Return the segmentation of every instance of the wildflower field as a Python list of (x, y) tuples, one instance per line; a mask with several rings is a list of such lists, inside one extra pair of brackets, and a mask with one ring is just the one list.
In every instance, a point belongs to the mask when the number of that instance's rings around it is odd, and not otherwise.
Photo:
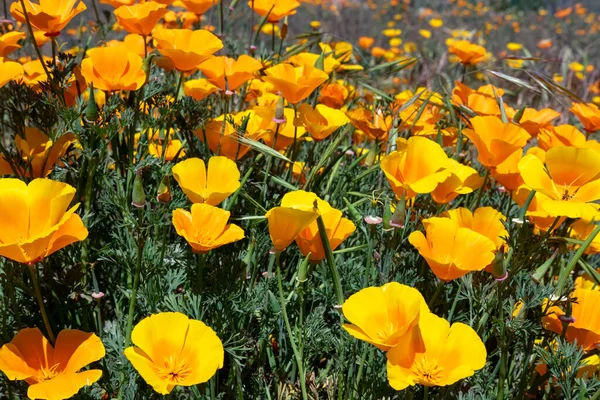
[(528, 0), (3, 0), (0, 4), (0, 399), (350, 399), (600, 399), (600, 82), (599, 65), (600, 5), (597, 1)]

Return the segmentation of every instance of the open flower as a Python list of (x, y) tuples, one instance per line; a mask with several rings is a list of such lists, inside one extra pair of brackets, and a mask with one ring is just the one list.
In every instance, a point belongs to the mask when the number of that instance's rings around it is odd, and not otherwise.
[(379, 287), (370, 287), (363, 289), (349, 297), (343, 304), (342, 309), (344, 316), (353, 324), (344, 324), (343, 328), (354, 337), (372, 344), (382, 350), (387, 351), (402, 344), (401, 348), (405, 350), (412, 345), (420, 347), (421, 334), (418, 325), (420, 318), (429, 313), (429, 309), (422, 295), (417, 289), (396, 282), (392, 282)]
[(184, 237), (196, 253), (205, 253), (216, 248), (245, 238), (243, 229), (236, 225), (227, 223), (231, 213), (208, 204), (193, 204), (191, 208), (191, 213), (182, 209), (174, 209), (172, 222), (180, 236)]
[(105, 354), (105, 349), (101, 341), (95, 334), (76, 330), (63, 330), (58, 334), (54, 348), (42, 334), (38, 328), (24, 328), (11, 341), (0, 348), (0, 370), (5, 373), (10, 380), (25, 380), (29, 385), (27, 396), (31, 399), (38, 399), (59, 400), (71, 398), (83, 387), (91, 385), (101, 377), (102, 371), (98, 369), (79, 371), (89, 364), (103, 358)]
[(8, 60), (4, 58), (0, 58), (0, 87), (2, 87), (10, 81), (14, 80), (20, 77), (24, 72), (22, 65), (16, 62)]
[[(45, 134), (37, 128), (25, 127), (25, 139), (18, 135), (15, 138), (15, 144), (24, 163), (22, 170), (17, 166), (17, 171), (30, 178), (39, 178), (49, 175), (57, 161), (65, 155), (68, 149), (76, 140), (73, 134), (66, 134), (61, 136), (54, 142)], [(7, 164), (0, 162), (0, 175), (6, 175), (14, 173), (13, 169)], [(0, 161), (5, 159), (0, 155)]]
[(551, 148), (564, 146), (571, 147), (588, 147), (600, 149), (600, 143), (595, 140), (587, 140), (585, 135), (572, 125), (564, 124), (566, 125), (554, 126), (550, 126), (541, 130), (538, 135), (538, 145), (540, 149), (547, 151)]
[(484, 344), (473, 328), (463, 323), (456, 322), (451, 325), (448, 321), (431, 313), (421, 316), (418, 326), (420, 330), (425, 351), (414, 354), (406, 353), (402, 347), (395, 347), (387, 352), (387, 374), (390, 385), (397, 390), (402, 390), (409, 386), (417, 384), (428, 386), (447, 386), (455, 383), (460, 380), (473, 375), (475, 371), (483, 368), (486, 362), (487, 352)]
[(184, 84), (184, 91), (185, 95), (189, 96), (198, 101), (202, 100), (212, 94), (218, 92), (219, 88), (211, 83), (208, 79), (203, 78), (186, 81)]
[(203, 15), (207, 11), (213, 6), (217, 4), (221, 0), (181, 0), (181, 4), (189, 11), (197, 15)]
[(166, 5), (158, 3), (154, 1), (149, 1), (144, 3), (127, 6), (122, 6), (116, 9), (114, 13), (119, 23), (127, 32), (141, 35), (142, 36), (148, 36), (152, 31), (160, 19), (166, 14), (167, 10)]
[(295, 67), (290, 64), (281, 63), (264, 71), (266, 75), (263, 80), (273, 84), (277, 90), (279, 90), (284, 98), (289, 102), (293, 104), (297, 104), (306, 98), (320, 85), (327, 80), (329, 76), (324, 72), (316, 68), (309, 66), (303, 66)]
[[(355, 224), (347, 218), (343, 218), (341, 211), (332, 208), (329, 212), (322, 214), (322, 216), (329, 242), (332, 250), (334, 250), (357, 229)], [(326, 256), (320, 236), (317, 222), (314, 221), (296, 237), (296, 242), (302, 254), (306, 256), (310, 253), (310, 260), (313, 261), (325, 260)]]
[(474, 130), (464, 130), (464, 134), (475, 144), (478, 152), (478, 160), (485, 166), (489, 168), (493, 168), (504, 161), (515, 152), (520, 149), (526, 144), (530, 137), (529, 133), (522, 128), (511, 123), (503, 123), (500, 118), (493, 116), (487, 116), (485, 117), (475, 117), (470, 120)]
[(381, 168), (385, 174), (396, 196), (400, 197), (404, 194), (406, 199), (412, 199), (419, 193), (430, 193), (435, 190), (438, 184), (446, 180), (452, 173), (448, 170), (449, 160), (446, 154), (439, 144), (425, 137), (414, 136), (407, 139), (401, 139), (397, 141), (398, 146), (397, 150), (382, 158), (381, 163)]
[(283, 196), (280, 206), (270, 209), (265, 216), (268, 221), (269, 232), (275, 251), (280, 252), (286, 249), (304, 229), (308, 228), (316, 219), (319, 215), (328, 213), (332, 208), (328, 203), (322, 200), (314, 193), (299, 190), (287, 193)]
[(124, 354), (142, 377), (157, 392), (161, 394), (169, 394), (175, 386), (191, 386), (206, 382), (223, 366), (224, 358), (224, 349), (221, 341), (215, 332), (201, 321), (190, 319), (183, 314), (174, 312), (164, 312), (146, 317), (136, 325), (131, 334), (131, 340), (134, 345), (125, 349)]
[(315, 141), (320, 141), (330, 136), (331, 134), (344, 125), (350, 122), (349, 119), (343, 111), (334, 109), (326, 106), (322, 104), (318, 104), (314, 109), (307, 103), (303, 103), (298, 108), (299, 119)]
[(27, 184), (17, 179), (5, 178), (0, 180), (0, 215), (4, 216), (0, 220), (0, 255), (21, 263), (32, 264), (74, 242), (84, 240), (89, 233), (76, 213), (78, 204), (68, 209), (76, 191), (73, 187), (64, 183), (45, 179), (36, 179)]
[(495, 243), (484, 235), (466, 227), (460, 225), (459, 221), (449, 218), (432, 217), (422, 220), (426, 233), (417, 231), (410, 234), (408, 240), (419, 252), (421, 256), (425, 258), (433, 273), (441, 280), (448, 281), (458, 278), (470, 272), (483, 270), (494, 260), (496, 247)]
[(173, 175), (188, 198), (193, 203), (206, 203), (214, 206), (218, 205), (238, 189), (240, 185), (240, 173), (234, 161), (222, 156), (212, 156), (208, 162), (208, 167), (206, 167), (204, 161), (198, 158), (191, 158), (180, 162), (172, 168)]
[(268, 13), (268, 22), (275, 23), (287, 16), (295, 14), (296, 10), (301, 4), (295, 0), (248, 0), (248, 6), (253, 8), (254, 11), (264, 18)]
[[(600, 303), (600, 291), (587, 289), (575, 289), (570, 296), (571, 306), (571, 315), (574, 319), (574, 322), (570, 323), (567, 328), (565, 337), (571, 343), (575, 342), (585, 350), (595, 349), (600, 342), (600, 313), (598, 313), (598, 306)], [(543, 327), (560, 335), (563, 331), (563, 324), (560, 318), (566, 314), (559, 306), (552, 306), (547, 310), (546, 314), (542, 319)]]
[(5, 57), (14, 51), (23, 47), (17, 42), (22, 39), (27, 35), (23, 32), (13, 31), (12, 32), (8, 32), (0, 36), (0, 57)]
[(526, 130), (529, 134), (533, 136), (537, 135), (539, 131), (543, 128), (549, 127), (552, 120), (559, 117), (560, 113), (554, 110), (548, 108), (540, 110), (539, 111), (535, 109), (526, 107), (520, 119), (519, 124), (522, 128)]
[(117, 46), (115, 47), (96, 48), (88, 51), (88, 57), (82, 61), (81, 73), (88, 82), (93, 82), (95, 88), (106, 91), (137, 90), (143, 86), (147, 78), (146, 74), (142, 68), (143, 62), (142, 58), (138, 55), (132, 52), (126, 51), (123, 47)]
[(387, 140), (389, 133), (392, 128), (393, 119), (391, 115), (385, 115), (381, 109), (374, 112), (362, 107), (354, 110), (348, 114), (348, 116), (354, 126), (368, 135), (372, 139), (383, 141)]
[(153, 35), (158, 50), (178, 71), (187, 72), (194, 70), (203, 62), (210, 58), (216, 51), (220, 50), (223, 46), (222, 42), (213, 34), (206, 30), (174, 29), (167, 29), (162, 28), (154, 30)]
[(234, 91), (249, 80), (254, 77), (254, 73), (262, 68), (261, 62), (247, 55), (241, 55), (237, 60), (227, 57), (222, 56), (218, 57), (213, 57), (202, 63), (199, 68), (212, 84), (218, 87), (223, 91), (229, 90)]
[[(40, 0), (39, 4), (34, 3), (30, 0), (24, 0), (25, 10), (32, 26), (41, 31), (45, 32), (46, 36), (57, 36), (75, 16), (87, 9), (83, 1), (73, 0)], [(27, 22), (20, 1), (16, 1), (11, 4), (10, 9), (11, 13), (16, 20), (24, 24)]]
[(487, 52), (485, 48), (479, 45), (470, 42), (465, 40), (452, 40), (448, 45), (448, 51), (457, 57), (461, 63), (468, 65), (474, 65), (478, 64), (487, 60)]
[(448, 159), (448, 170), (450, 174), (444, 181), (440, 182), (437, 186), (430, 194), (435, 202), (444, 204), (454, 200), (459, 194), (468, 194), (481, 187), (483, 180), (479, 175), (477, 171), (471, 167), (464, 165), (453, 159)]
[(549, 150), (546, 154), (545, 163), (533, 154), (526, 155), (519, 163), (519, 170), (526, 185), (546, 198), (543, 202), (543, 208), (550, 217), (564, 216), (572, 218), (578, 218), (582, 217), (590, 219), (596, 215), (599, 207), (594, 202), (600, 198), (600, 152), (590, 148), (557, 147)]
[(598, 108), (598, 106), (592, 103), (573, 103), (569, 110), (574, 114), (575, 114), (584, 127), (585, 130), (589, 133), (595, 132), (600, 130), (600, 111)]

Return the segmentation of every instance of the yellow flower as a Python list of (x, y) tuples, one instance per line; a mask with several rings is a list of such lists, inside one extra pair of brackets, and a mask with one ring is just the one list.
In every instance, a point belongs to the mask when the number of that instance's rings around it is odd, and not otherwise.
[(167, 12), (166, 5), (158, 3), (154, 1), (147, 1), (149, 2), (127, 6), (122, 6), (116, 9), (114, 13), (119, 23), (127, 32), (147, 36), (152, 32), (158, 22)]
[(128, 347), (124, 352), (125, 355), (145, 381), (157, 392), (161, 394), (169, 394), (175, 386), (191, 386), (206, 382), (223, 366), (224, 358), (224, 349), (221, 341), (215, 332), (201, 321), (190, 319), (181, 313), (171, 312), (164, 312), (146, 317), (136, 325), (131, 334), (131, 340), (135, 346)]
[(207, 79), (202, 78), (186, 81), (184, 84), (184, 94), (191, 97), (195, 100), (199, 101), (218, 91), (220, 88), (214, 85)]
[(297, 9), (301, 4), (295, 0), (248, 0), (248, 6), (261, 16), (264, 17), (268, 14), (268, 22), (275, 23), (287, 16), (295, 14)]
[(281, 93), (284, 98), (289, 102), (296, 105), (307, 97), (320, 85), (328, 79), (328, 75), (324, 72), (311, 66), (303, 66), (295, 67), (289, 64), (283, 63), (265, 70), (266, 76), (262, 79), (266, 82), (272, 83)]
[(419, 34), (423, 37), (427, 39), (431, 38), (432, 34), (431, 35), (431, 31), (425, 29), (421, 29), (420, 31), (419, 29)]
[(0, 36), (0, 57), (5, 57), (14, 51), (21, 48), (22, 46), (18, 44), (18, 40), (25, 38), (26, 34), (24, 32), (12, 31), (13, 32), (8, 32)]
[(23, 67), (19, 63), (8, 60), (4, 58), (0, 58), (0, 87), (2, 87), (8, 83), (9, 81), (14, 80), (18, 78), (23, 75), (24, 71)]
[(507, 47), (508, 50), (515, 52), (521, 50), (523, 47), (523, 45), (519, 43), (509, 42), (506, 47)]
[[(322, 213), (322, 217), (329, 242), (332, 250), (334, 250), (356, 230), (355, 224), (347, 218), (343, 218), (341, 211), (332, 208), (328, 213)], [(320, 236), (317, 222), (314, 221), (296, 237), (296, 242), (302, 254), (306, 257), (310, 252), (310, 260), (313, 261), (325, 260), (326, 256)]]
[(207, 30), (169, 29), (158, 28), (154, 30), (153, 37), (156, 43), (156, 48), (178, 71), (187, 72), (194, 70), (203, 62), (211, 58), (214, 53), (223, 47), (221, 40)]
[(444, 182), (452, 173), (447, 169), (450, 165), (448, 157), (439, 144), (427, 138), (419, 136), (412, 136), (408, 140), (402, 139), (397, 140), (398, 146), (397, 150), (382, 158), (380, 165), (390, 184), (396, 196), (401, 197), (404, 193), (406, 200), (411, 199), (420, 193), (430, 193), (435, 190), (439, 183)]
[(249, 80), (254, 77), (254, 73), (262, 68), (261, 62), (247, 55), (241, 55), (237, 60), (227, 57), (214, 57), (202, 63), (199, 68), (208, 79), (212, 83), (224, 91), (229, 90), (234, 91)]
[(180, 236), (184, 237), (196, 253), (205, 253), (211, 250), (230, 243), (241, 240), (245, 237), (243, 229), (236, 225), (227, 223), (231, 213), (208, 204), (198, 204), (192, 204), (191, 213), (182, 209), (174, 209), (172, 222)]
[(17, 179), (4, 178), (0, 180), (0, 215), (4, 215), (0, 220), (0, 255), (20, 263), (33, 264), (68, 245), (85, 239), (88, 233), (79, 216), (75, 212), (80, 204), (68, 208), (75, 194), (75, 189), (67, 184), (46, 179), (36, 179), (27, 184)]
[[(32, 26), (37, 29), (44, 32), (46, 36), (53, 37), (58, 36), (61, 30), (77, 15), (87, 9), (83, 1), (73, 0), (40, 0), (39, 4), (34, 3), (30, 0), (24, 0), (25, 10)], [(11, 4), (10, 11), (14, 18), (25, 25), (26, 21), (22, 6), (20, 1), (16, 1)]]
[(81, 73), (88, 82), (93, 82), (95, 88), (106, 91), (137, 90), (141, 88), (146, 81), (147, 77), (142, 67), (143, 61), (140, 56), (132, 52), (123, 49), (123, 47), (118, 46), (114, 47), (96, 48), (88, 51), (88, 57), (82, 61)]
[(314, 193), (299, 190), (287, 193), (283, 196), (280, 206), (270, 209), (265, 216), (268, 221), (269, 232), (275, 251), (280, 252), (286, 249), (296, 238), (303, 230), (307, 228), (316, 220), (319, 215), (327, 213), (331, 210), (331, 206), (326, 202), (322, 200)]
[(543, 209), (549, 216), (564, 216), (572, 218), (592, 218), (597, 215), (599, 206), (594, 202), (600, 198), (600, 152), (590, 148), (556, 147), (549, 150), (546, 154), (545, 163), (533, 154), (527, 154), (519, 163), (519, 170), (526, 185), (540, 194), (544, 198)]
[(223, 156), (212, 156), (208, 162), (208, 167), (206, 167), (204, 161), (198, 158), (191, 158), (180, 162), (172, 168), (173, 175), (188, 198), (193, 203), (205, 203), (215, 206), (219, 204), (237, 190), (240, 186), (240, 173), (235, 162)]
[(419, 324), (425, 351), (413, 355), (404, 351), (402, 347), (392, 348), (387, 354), (387, 371), (389, 384), (396, 390), (402, 390), (409, 386), (417, 384), (428, 386), (446, 386), (451, 385), (460, 380), (473, 375), (475, 371), (481, 369), (485, 366), (487, 355), (485, 346), (477, 334), (470, 326), (458, 322), (451, 325), (448, 321), (433, 314), (429, 313), (421, 317)]
[(448, 52), (458, 57), (461, 63), (470, 65), (474, 65), (478, 64), (487, 60), (487, 53), (485, 48), (483, 47), (465, 40), (453, 40), (448, 46)]
[(573, 103), (570, 110), (580, 121), (588, 133), (595, 132), (600, 130), (600, 111), (596, 105), (592, 103)]
[(434, 28), (439, 28), (443, 26), (443, 20), (438, 18), (434, 18), (429, 21), (429, 25)]
[(53, 347), (37, 328), (26, 328), (21, 330), (11, 341), (0, 348), (0, 368), (10, 380), (25, 380), (29, 385), (27, 396), (31, 399), (38, 399), (59, 400), (71, 398), (83, 387), (91, 385), (102, 376), (102, 371), (98, 369), (81, 370), (89, 364), (99, 360), (105, 356), (105, 349), (100, 339), (94, 334), (76, 330), (63, 330), (59, 332)]
[(350, 122), (344, 111), (333, 109), (322, 104), (318, 104), (314, 109), (307, 103), (303, 103), (298, 108), (299, 119), (315, 141), (321, 141), (328, 137), (338, 129)]
[(483, 178), (479, 176), (478, 172), (474, 169), (468, 166), (464, 165), (453, 159), (449, 159), (447, 169), (451, 173), (444, 181), (440, 182), (436, 188), (431, 193), (432, 197), (435, 202), (444, 204), (449, 202), (456, 198), (459, 194), (468, 194), (481, 187), (483, 182)]
[(396, 282), (392, 282), (379, 287), (370, 287), (363, 289), (349, 297), (342, 306), (342, 311), (351, 324), (344, 324), (343, 328), (354, 337), (374, 345), (380, 349), (386, 351), (398, 346), (406, 350), (411, 345), (419, 346), (421, 335), (418, 325), (420, 318), (429, 313), (429, 309), (422, 295), (417, 289)]

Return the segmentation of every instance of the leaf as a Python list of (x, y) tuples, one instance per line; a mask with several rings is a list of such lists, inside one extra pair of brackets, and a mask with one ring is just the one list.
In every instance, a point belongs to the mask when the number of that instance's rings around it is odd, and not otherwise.
[(255, 150), (266, 155), (278, 158), (286, 162), (291, 163), (291, 161), (284, 155), (278, 152), (272, 148), (266, 145), (261, 142), (251, 139), (247, 137), (237, 135), (237, 139), (241, 144), (249, 146)]
[(539, 93), (539, 89), (527, 82), (519, 78), (512, 76), (496, 71), (488, 70), (487, 72), (499, 78), (503, 79), (512, 83), (518, 86), (524, 87), (537, 93)]

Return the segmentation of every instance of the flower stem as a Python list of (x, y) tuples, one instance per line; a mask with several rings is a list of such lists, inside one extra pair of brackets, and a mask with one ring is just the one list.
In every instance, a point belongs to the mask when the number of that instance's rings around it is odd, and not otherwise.
[(500, 360), (500, 364), (498, 384), (497, 399), (500, 400), (504, 399), (504, 386), (506, 374), (506, 360), (507, 356), (506, 352), (505, 333), (504, 312), (502, 292), (503, 287), (503, 283), (500, 281), (497, 287), (498, 302), (499, 320), (501, 325), (500, 328), (500, 344), (499, 344), (501, 353)]
[(30, 265), (29, 270), (31, 274), (32, 280), (37, 301), (40, 308), (41, 313), (47, 333), (51, 343), (54, 345), (55, 341), (55, 337), (53, 333), (47, 316), (42, 297), (34, 265)]
[[(126, 336), (125, 347), (128, 347), (131, 343), (131, 335), (133, 327), (133, 321), (135, 310), (136, 301), (137, 295), (137, 291), (139, 286), (141, 271), (143, 256), (144, 244), (144, 240), (141, 238), (141, 233), (138, 233), (140, 236), (138, 239), (138, 247), (136, 267), (134, 275), (134, 279), (132, 289), (129, 305), (128, 316), (126, 330)], [(138, 211), (139, 211), (139, 223), (138, 229), (142, 228), (141, 227), (142, 213), (143, 212), (141, 207)]]
[(436, 301), (440, 294), (442, 289), (446, 282), (442, 280), (440, 280), (433, 295), (428, 304), (429, 308), (432, 309), (433, 309), (434, 306)]
[(483, 192), (484, 192), (488, 182), (489, 182), (490, 173), (490, 169), (486, 169), (486, 173), (485, 174), (483, 183), (478, 192), (478, 193), (474, 206), (472, 210), (474, 211), (478, 208), (482, 198)]
[(302, 395), (302, 400), (306, 400), (308, 399), (306, 387), (306, 379), (304, 371), (302, 357), (297, 347), (292, 331), (287, 313), (286, 308), (281, 275), (280, 251), (276, 255), (276, 266), (277, 280), (282, 314), (288, 335), (293, 352), (297, 363)]
[(317, 219), (317, 222), (320, 236), (323, 246), (325, 252), (326, 258), (333, 281), (338, 305), (342, 306), (344, 302), (344, 295), (340, 277), (336, 266), (333, 254), (327, 234), (323, 219), (320, 215)]

